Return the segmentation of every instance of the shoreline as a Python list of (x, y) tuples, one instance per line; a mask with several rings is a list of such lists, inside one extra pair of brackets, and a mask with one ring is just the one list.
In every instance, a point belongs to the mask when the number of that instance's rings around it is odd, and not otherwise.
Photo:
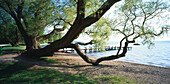
[[(25, 59), (18, 57), (18, 54), (9, 54), (0, 56), (0, 62), (19, 62), (32, 65), (31, 69), (43, 68), (56, 70), (62, 72), (67, 73), (78, 74), (82, 74), (89, 78), (91, 77), (102, 76), (106, 75), (113, 76), (111, 75), (123, 76), (129, 79), (130, 80), (140, 82), (146, 84), (154, 83), (159, 84), (168, 84), (170, 81), (170, 68), (156, 66), (148, 65), (141, 64), (128, 62), (111, 60), (112, 61), (105, 61), (100, 63), (100, 65), (96, 66), (91, 66), (93, 65), (86, 63), (83, 59), (82, 61), (81, 57), (76, 54), (70, 53), (65, 53), (57, 52), (53, 57), (49, 57), (47, 58), (54, 59), (61, 62), (62, 63), (48, 63), (31, 59)], [(97, 59), (94, 57), (89, 57), (95, 59)]]

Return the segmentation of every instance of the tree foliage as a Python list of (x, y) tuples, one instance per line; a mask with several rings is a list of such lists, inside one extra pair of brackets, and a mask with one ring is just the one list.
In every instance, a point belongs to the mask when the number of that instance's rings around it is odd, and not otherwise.
[(19, 33), (16, 25), (13, 19), (9, 16), (8, 15), (8, 14), (1, 9), (0, 10), (1, 10), (0, 15), (0, 29), (1, 31), (0, 32), (1, 36), (0, 34), (1, 38), (0, 37), (1, 42), (0, 43), (13, 43), (12, 46), (14, 46), (16, 42), (17, 43), (19, 40)]
[(40, 47), (39, 42), (49, 38), (54, 35), (55, 31), (58, 31), (58, 29), (54, 28), (54, 31), (47, 35), (44, 35), (44, 28), (49, 25), (52, 25), (53, 23), (53, 26), (57, 24), (57, 25), (62, 24), (64, 23), (60, 22), (61, 19), (60, 19), (57, 14), (57, 8), (53, 1), (51, 0), (45, 0), (47, 1), (41, 0), (5, 0), (0, 0), (0, 7), (2, 11), (1, 13), (3, 17), (2, 18), (2, 19), (6, 20), (7, 17), (11, 17), (9, 18), (13, 20), (13, 22), (8, 22), (8, 24), (16, 25), (22, 36), (23, 37), (27, 47), (27, 49), (32, 49)]
[[(137, 40), (135, 39), (139, 38), (143, 39), (143, 43), (151, 43), (152, 40), (157, 36), (159, 36), (165, 32), (166, 30), (165, 25), (167, 24), (160, 25), (155, 24), (155, 23), (157, 19), (159, 23), (158, 17), (159, 19), (165, 11), (166, 11), (169, 6), (165, 3), (161, 1), (157, 0), (158, 1), (152, 1), (134, 0), (126, 0), (119, 10), (121, 10), (121, 17), (125, 19), (123, 21), (118, 28), (113, 29), (119, 30), (128, 38), (132, 40)], [(121, 29), (120, 28), (121, 25), (122, 26), (124, 26)], [(162, 20), (164, 20), (163, 18)]]

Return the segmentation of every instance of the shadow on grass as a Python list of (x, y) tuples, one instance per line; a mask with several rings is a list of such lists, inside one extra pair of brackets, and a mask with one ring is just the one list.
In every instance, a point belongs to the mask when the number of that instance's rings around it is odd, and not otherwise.
[(86, 83), (84, 84), (93, 84), (94, 82), (94, 81), (83, 76), (79, 74), (78, 75), (74, 75), (65, 73), (62, 73), (58, 71), (47, 69), (27, 69), (32, 66), (28, 65), (26, 65), (19, 63), (0, 63), (0, 83), (3, 84), (15, 84), (32, 83), (40, 84), (53, 83), (60, 83), (64, 84), (69, 83), (69, 84), (71, 83), (82, 84)]
[[(16, 60), (18, 60), (18, 63), (0, 63), (0, 84), (22, 84), (26, 83), (26, 84), (30, 83), (37, 84), (49, 84), (47, 83), (54, 84), (86, 84), (103, 83), (114, 83), (112, 84), (119, 82), (118, 84), (129, 83), (130, 82), (121, 78), (109, 77), (104, 77), (89, 79), (85, 77), (85, 73), (86, 74), (89, 72), (95, 72), (105, 67), (116, 68), (116, 66), (108, 65), (101, 65), (87, 68), (83, 69), (79, 69), (78, 73), (76, 75), (65, 73), (61, 73), (61, 72), (49, 69), (28, 69), (34, 65), (37, 65), (51, 67), (61, 67), (61, 69), (59, 69), (64, 71), (67, 68), (78, 68), (91, 66), (93, 65), (59, 65), (61, 64), (54, 65), (50, 63), (43, 62), (39, 60), (27, 58), (20, 56), (18, 56), (13, 58)], [(53, 60), (50, 60), (51, 63)], [(114, 81), (109, 81), (109, 80), (113, 80)], [(105, 72), (106, 73), (104, 69), (103, 72)], [(27, 65), (25, 64), (30, 63)], [(50, 61), (48, 60), (46, 60), (46, 61)], [(78, 74), (80, 73), (81, 71), (81, 74)], [(123, 83), (122, 82), (123, 79)], [(104, 81), (106, 82), (103, 82)]]

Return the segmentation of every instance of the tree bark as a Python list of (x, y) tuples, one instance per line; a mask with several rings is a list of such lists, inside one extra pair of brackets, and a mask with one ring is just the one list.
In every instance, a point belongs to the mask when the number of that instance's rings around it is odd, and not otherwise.
[(25, 38), (26, 44), (26, 50), (28, 50), (28, 51), (33, 49), (37, 49), (41, 48), (40, 43), (37, 41), (35, 36), (28, 36)]

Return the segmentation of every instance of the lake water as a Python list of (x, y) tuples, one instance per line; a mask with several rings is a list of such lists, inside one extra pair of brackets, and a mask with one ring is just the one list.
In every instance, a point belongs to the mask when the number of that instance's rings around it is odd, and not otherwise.
[[(132, 50), (129, 50), (126, 55), (126, 56), (115, 60), (130, 62), (142, 64), (157, 66), (165, 67), (170, 68), (170, 41), (156, 41), (154, 46), (150, 49), (149, 50), (147, 45), (134, 45), (132, 44), (128, 46), (132, 47)], [(88, 56), (96, 57), (100, 57), (104, 56), (113, 55), (113, 54), (115, 55), (117, 51), (116, 50), (112, 50), (112, 51), (101, 52), (91, 53), (87, 53)], [(113, 43), (109, 43), (108, 45), (112, 45), (113, 46), (118, 45), (118, 43), (114, 42)]]

